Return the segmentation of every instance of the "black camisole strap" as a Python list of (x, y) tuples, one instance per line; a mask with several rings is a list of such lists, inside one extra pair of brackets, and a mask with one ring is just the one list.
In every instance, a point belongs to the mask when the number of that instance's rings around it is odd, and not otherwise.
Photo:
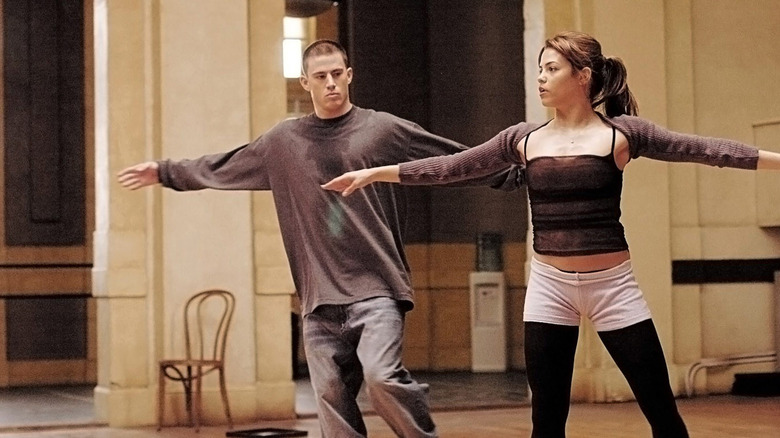
[(614, 157), (614, 152), (616, 136), (616, 129), (613, 125), (612, 130), (612, 138), (611, 153)]
[(525, 137), (523, 153), (523, 158), (526, 163), (528, 162), (527, 153), (527, 149), (528, 137), (529, 139), (531, 133), (535, 132), (537, 130), (542, 128), (551, 122), (554, 119), (550, 119), (538, 127), (529, 132)]
[(526, 163), (528, 162), (527, 153), (527, 147), (528, 139), (533, 131), (531, 131), (526, 135), (524, 143), (523, 156), (523, 158)]

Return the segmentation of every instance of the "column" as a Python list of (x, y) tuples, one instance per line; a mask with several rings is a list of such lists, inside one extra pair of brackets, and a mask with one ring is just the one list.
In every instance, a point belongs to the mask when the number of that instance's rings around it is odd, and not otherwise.
[[(295, 386), (292, 380), (291, 296), (295, 291), (280, 234), (276, 212), (270, 192), (255, 192), (252, 197), (255, 287), (254, 294), (254, 305), (256, 321), (255, 344), (254, 350), (257, 366), (255, 371), (258, 412), (265, 418), (290, 418), (295, 416)], [(286, 84), (282, 72), (282, 21), (284, 14), (284, 1), (249, 0), (249, 52), (251, 97), (249, 102), (252, 138), (259, 136), (286, 116)]]
[[(264, 229), (263, 239), (256, 237), (255, 227), (276, 218), (272, 207), (256, 204), (270, 194), (205, 190), (186, 194), (158, 188), (127, 192), (115, 182), (116, 171), (138, 162), (161, 158), (182, 159), (225, 151), (246, 143), (284, 116), (285, 95), (281, 64), (282, 2), (198, 0), (118, 0), (95, 2), (96, 117), (96, 211), (94, 293), (98, 300), (98, 386), (95, 393), (98, 418), (112, 426), (132, 426), (156, 423), (157, 361), (184, 355), (182, 312), (185, 301), (200, 290), (219, 287), (235, 293), (237, 304), (228, 339), (226, 374), (233, 421), (239, 423), (265, 418), (293, 418), (294, 392), (290, 364), (290, 281), (272, 288), (257, 279), (281, 277), (260, 271), (270, 257), (276, 270), (284, 272), (286, 261), (281, 245), (259, 248), (258, 242), (280, 241), (277, 228)], [(203, 419), (206, 424), (222, 424), (225, 420), (215, 376), (204, 381)], [(186, 424), (182, 386), (168, 382), (165, 424)]]

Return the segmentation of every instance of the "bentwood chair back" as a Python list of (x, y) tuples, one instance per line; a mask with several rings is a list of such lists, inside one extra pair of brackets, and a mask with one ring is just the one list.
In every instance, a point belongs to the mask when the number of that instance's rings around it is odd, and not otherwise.
[(198, 432), (200, 424), (203, 376), (217, 371), (221, 396), (228, 424), (232, 429), (232, 419), (230, 413), (225, 376), (225, 353), (228, 333), (235, 308), (235, 299), (232, 293), (225, 290), (213, 289), (197, 293), (186, 302), (184, 312), (185, 358), (166, 359), (159, 361), (158, 384), (158, 431), (162, 426), (165, 408), (165, 389), (166, 379), (182, 383), (189, 422)]

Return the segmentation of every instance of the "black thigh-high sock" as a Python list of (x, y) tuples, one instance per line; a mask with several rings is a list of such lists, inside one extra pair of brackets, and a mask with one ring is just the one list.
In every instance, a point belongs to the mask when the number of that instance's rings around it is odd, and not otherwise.
[(531, 390), (532, 416), (533, 427), (532, 438), (565, 438), (565, 429), (569, 408), (574, 360), (579, 328), (575, 326), (566, 326), (533, 322), (525, 322), (525, 351), (528, 382)]
[(669, 380), (669, 376), (662, 348), (653, 321), (649, 319), (625, 328), (611, 331), (599, 332), (599, 336), (610, 354), (626, 378), (642, 411), (648, 420), (655, 438), (688, 438), (688, 434), (684, 422), (679, 414)]

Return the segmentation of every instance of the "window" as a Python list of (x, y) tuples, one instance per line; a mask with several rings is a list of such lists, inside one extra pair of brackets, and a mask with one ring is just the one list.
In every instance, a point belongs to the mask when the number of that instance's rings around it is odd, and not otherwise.
[(302, 61), (302, 52), (309, 39), (309, 28), (311, 24), (311, 20), (307, 18), (284, 17), (283, 26), (283, 32), (284, 36), (283, 43), (283, 69), (285, 78), (297, 78), (301, 75)]

